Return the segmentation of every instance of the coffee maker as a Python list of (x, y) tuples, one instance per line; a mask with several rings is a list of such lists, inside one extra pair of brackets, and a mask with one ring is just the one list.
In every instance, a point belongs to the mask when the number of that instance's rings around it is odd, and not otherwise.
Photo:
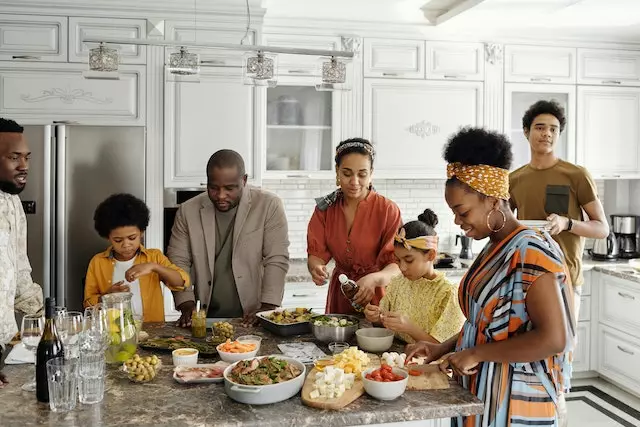
[(633, 258), (640, 258), (637, 248), (637, 235), (638, 225), (640, 225), (640, 217), (635, 215), (631, 215), (613, 214), (611, 218), (612, 229), (617, 239), (618, 243), (620, 257), (628, 259)]
[(472, 242), (472, 238), (462, 235), (456, 235), (455, 245), (457, 245), (459, 239), (462, 246), (459, 258), (464, 259), (473, 259), (472, 247), (471, 246)]

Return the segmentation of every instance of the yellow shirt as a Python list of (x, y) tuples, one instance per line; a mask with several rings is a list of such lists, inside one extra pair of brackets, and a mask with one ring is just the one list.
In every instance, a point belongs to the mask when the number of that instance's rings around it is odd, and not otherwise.
[[(101, 296), (107, 293), (112, 284), (115, 260), (112, 255), (112, 246), (107, 250), (94, 256), (90, 262), (85, 280), (84, 303), (85, 307), (97, 304)], [(144, 315), (143, 322), (164, 322), (164, 302), (160, 277), (156, 272), (139, 278), (141, 296)], [(158, 249), (146, 249), (141, 246), (133, 265), (145, 263), (156, 263), (178, 272), (184, 281), (184, 285), (179, 287), (167, 286), (173, 291), (181, 291), (190, 286), (190, 279), (188, 274), (174, 264)]]
[[(393, 278), (386, 289), (386, 293), (380, 303), (381, 310), (401, 313), (407, 315), (412, 322), (440, 342), (445, 341), (461, 330), (465, 318), (459, 306), (457, 286), (446, 279), (444, 273), (438, 272), (436, 278), (431, 280), (424, 278), (412, 281), (401, 275)], [(416, 342), (412, 337), (404, 333), (396, 333), (398, 338), (408, 343)]]

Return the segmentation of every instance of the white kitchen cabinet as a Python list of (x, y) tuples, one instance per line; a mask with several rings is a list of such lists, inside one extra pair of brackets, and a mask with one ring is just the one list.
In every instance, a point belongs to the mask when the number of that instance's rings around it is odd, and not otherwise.
[(58, 62), (67, 62), (67, 17), (53, 16), (19, 15), (0, 14), (0, 60)]
[[(82, 38), (87, 37), (128, 38), (146, 39), (146, 20), (138, 19), (91, 18), (87, 17), (69, 17), (69, 62), (78, 62), (87, 63), (88, 59), (89, 49), (99, 46), (95, 43), (88, 44), (82, 43)], [(119, 60), (121, 64), (146, 64), (146, 46), (124, 45), (118, 46), (119, 56)]]
[(576, 86), (568, 85), (539, 84), (525, 83), (506, 83), (504, 90), (504, 132), (512, 143), (513, 159), (512, 171), (530, 162), (530, 146), (523, 130), (522, 118), (531, 105), (540, 100), (555, 100), (564, 106), (567, 123), (565, 129), (560, 135), (554, 151), (559, 158), (575, 163), (576, 149)]
[(265, 146), (264, 177), (269, 178), (331, 178), (334, 174), (334, 150), (341, 136), (341, 103), (343, 92), (316, 91), (313, 77), (285, 77), (279, 79), (277, 88), (267, 88), (266, 123), (265, 142), (261, 145)]
[(591, 337), (590, 322), (579, 322), (577, 329), (577, 338), (576, 347), (573, 353), (573, 361), (572, 366), (574, 372), (583, 372), (591, 370), (590, 352), (591, 346)]
[[(177, 41), (208, 43), (239, 44), (245, 35), (245, 29), (238, 26), (218, 22), (214, 23), (208, 22), (198, 22), (194, 24), (194, 20), (187, 20), (183, 21), (166, 21), (165, 26), (165, 39)], [(205, 66), (218, 66), (225, 67), (242, 65), (243, 52), (223, 49), (218, 50), (212, 49), (203, 49), (189, 48), (189, 52), (199, 54), (201, 63)], [(248, 33), (246, 40), (246, 44), (253, 44), (256, 38), (256, 34), (253, 30)], [(179, 51), (177, 48), (166, 48), (167, 56), (171, 53)], [(241, 77), (239, 77), (239, 82), (241, 82)]]
[(241, 84), (239, 71), (226, 69), (203, 69), (199, 77), (200, 83), (174, 82), (168, 80), (165, 84), (165, 187), (204, 187), (206, 183), (206, 165), (209, 158), (213, 153), (221, 149), (233, 149), (242, 155), (249, 176), (253, 179), (255, 158), (254, 147), (254, 106), (255, 88)]
[(299, 307), (309, 308), (313, 310), (314, 313), (323, 314), (324, 315), (328, 292), (328, 285), (324, 286), (318, 286), (311, 282), (286, 282), (281, 307), (291, 309)]
[(599, 317), (600, 322), (619, 329), (640, 339), (640, 290), (637, 283), (629, 281), (609, 275), (602, 274), (600, 284)]
[(80, 64), (6, 62), (0, 64), (0, 116), (10, 117), (22, 123), (39, 123), (62, 120), (76, 121), (82, 124), (123, 125), (145, 125), (146, 74), (145, 66), (122, 65), (119, 70), (120, 80), (94, 80), (84, 79), (82, 74), (87, 65)]
[(587, 168), (594, 178), (634, 178), (640, 176), (640, 88), (627, 88), (587, 86), (578, 86), (577, 103), (580, 107), (578, 113), (578, 122), (577, 141), (579, 141), (577, 163)]
[(446, 179), (446, 164), (442, 157), (442, 150), (449, 137), (463, 126), (483, 126), (483, 87), (481, 82), (417, 81), (381, 79), (365, 79), (364, 92), (363, 136), (374, 143), (377, 153), (375, 168), (376, 177), (387, 178), (423, 178)]
[(578, 49), (578, 84), (620, 86), (640, 86), (640, 52), (627, 50), (597, 49)]
[(608, 326), (602, 324), (599, 326), (598, 343), (599, 350), (598, 365), (598, 373), (602, 376), (612, 380), (628, 388), (632, 391), (640, 394), (640, 340), (634, 338), (629, 335)]
[(480, 81), (484, 80), (484, 45), (481, 43), (462, 43), (440, 42), (426, 42), (426, 78), (438, 80), (457, 80)]
[[(301, 35), (279, 34), (262, 34), (263, 45), (291, 48), (329, 50), (341, 50), (341, 38), (329, 36)], [(320, 74), (319, 61), (319, 57), (304, 55), (296, 55), (278, 54), (278, 75), (305, 76), (314, 76)]]
[(365, 37), (364, 44), (364, 77), (386, 77), (402, 79), (425, 79), (425, 42), (421, 40), (372, 39)]
[(505, 82), (528, 82), (574, 84), (576, 83), (576, 49), (572, 48), (547, 46), (543, 47), (534, 46), (512, 45), (506, 45), (504, 54), (505, 60)]

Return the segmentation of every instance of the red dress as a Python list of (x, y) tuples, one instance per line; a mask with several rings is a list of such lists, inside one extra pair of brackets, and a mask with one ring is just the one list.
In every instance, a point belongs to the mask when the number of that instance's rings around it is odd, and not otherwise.
[[(350, 302), (341, 292), (338, 277), (343, 274), (355, 281), (368, 274), (379, 271), (388, 265), (395, 262), (394, 249), (394, 237), (402, 224), (400, 211), (395, 203), (371, 190), (368, 195), (358, 206), (350, 233), (347, 229), (346, 218), (343, 211), (343, 200), (340, 199), (322, 212), (317, 206), (309, 223), (307, 236), (308, 254), (318, 257), (327, 263), (333, 258), (336, 264), (329, 286), (326, 313), (347, 314), (356, 313)], [(384, 294), (383, 288), (377, 288), (372, 303), (377, 305)]]

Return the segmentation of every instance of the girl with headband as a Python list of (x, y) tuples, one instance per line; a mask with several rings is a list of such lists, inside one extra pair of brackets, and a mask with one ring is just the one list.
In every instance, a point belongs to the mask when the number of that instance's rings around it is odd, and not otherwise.
[(465, 319), (458, 304), (457, 293), (457, 286), (449, 281), (442, 272), (436, 271), (434, 267), (438, 246), (438, 238), (434, 229), (439, 220), (431, 209), (426, 209), (423, 214), (419, 215), (418, 220), (406, 223), (395, 237), (395, 253), (402, 275), (396, 276), (388, 286), (379, 306), (368, 305), (365, 310), (365, 316), (371, 323), (382, 323), (386, 328), (395, 332), (397, 337), (406, 342), (426, 341), (434, 343), (443, 342), (459, 332)]
[(520, 224), (509, 207), (508, 174), (512, 159), (511, 145), (503, 134), (467, 127), (451, 137), (444, 151), (444, 158), (448, 162), (445, 198), (455, 217), (455, 223), (470, 237), (476, 240), (488, 239), (488, 243), (471, 266), (459, 285), (460, 306), (467, 319), (459, 333), (442, 344), (423, 342), (410, 346), (408, 359), (416, 355), (426, 355), (428, 360), (442, 359), (442, 369), (451, 369), (462, 385), (484, 401), (486, 411), (481, 415), (454, 418), (453, 425), (468, 427), (505, 427), (513, 425), (542, 426), (558, 426), (558, 414), (563, 409), (563, 393), (568, 389), (571, 372), (570, 359), (576, 333), (576, 324), (571, 309), (573, 305), (573, 289), (567, 279), (567, 271), (560, 248), (548, 233), (536, 231)]
[[(372, 185), (372, 177), (375, 152), (370, 142), (359, 137), (340, 142), (336, 150), (335, 161), (337, 190), (328, 195), (316, 199), (317, 206), (309, 223), (307, 236), (308, 268), (316, 285), (322, 286), (329, 282), (326, 313), (351, 314), (355, 313), (350, 301), (342, 294), (338, 277), (342, 274), (357, 282), (359, 289), (353, 300), (363, 307), (369, 303), (378, 304), (386, 286), (394, 276), (401, 273), (395, 263), (393, 239), (401, 223), (400, 211), (396, 204), (376, 192)], [(327, 265), (332, 258), (336, 263), (330, 282)]]

